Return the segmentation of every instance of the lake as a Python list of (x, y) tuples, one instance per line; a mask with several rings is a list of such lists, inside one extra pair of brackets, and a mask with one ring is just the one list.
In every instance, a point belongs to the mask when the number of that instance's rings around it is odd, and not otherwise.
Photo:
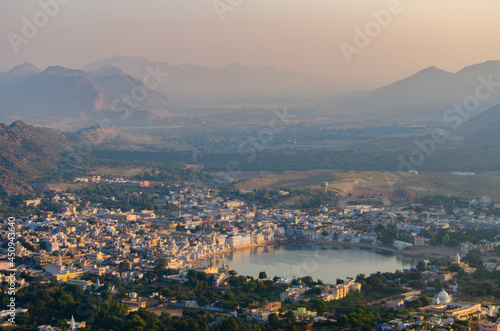
[(299, 277), (310, 276), (315, 280), (319, 279), (328, 283), (334, 283), (337, 278), (355, 277), (363, 272), (366, 276), (378, 272), (391, 272), (410, 268), (418, 263), (417, 258), (378, 250), (355, 248), (313, 246), (309, 245), (281, 245), (268, 247), (258, 247), (254, 249), (234, 252), (214, 258), (215, 265), (219, 267), (225, 262), (232, 269), (236, 270), (238, 274), (258, 277), (259, 272), (265, 271), (269, 278), (285, 276), (295, 276)]

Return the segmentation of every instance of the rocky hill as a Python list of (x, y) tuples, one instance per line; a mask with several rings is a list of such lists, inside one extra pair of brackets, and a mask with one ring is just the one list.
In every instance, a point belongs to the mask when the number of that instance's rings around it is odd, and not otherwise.
[(56, 175), (54, 172), (57, 163), (62, 161), (67, 149), (71, 148), (72, 144), (63, 133), (55, 130), (28, 125), (20, 121), (16, 121), (10, 125), (0, 124), (0, 195), (10, 195), (25, 194), (31, 192), (41, 185), (43, 180)]

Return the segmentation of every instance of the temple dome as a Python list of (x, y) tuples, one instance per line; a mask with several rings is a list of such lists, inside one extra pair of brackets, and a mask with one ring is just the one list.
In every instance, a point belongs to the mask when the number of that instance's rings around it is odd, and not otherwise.
[(450, 297), (450, 296), (444, 289), (438, 294), (438, 298), (443, 299), (449, 299)]
[(449, 294), (443, 289), (442, 291), (438, 293), (438, 295), (434, 298), (433, 303), (436, 304), (447, 304), (451, 302), (452, 300), (452, 298), (450, 294)]

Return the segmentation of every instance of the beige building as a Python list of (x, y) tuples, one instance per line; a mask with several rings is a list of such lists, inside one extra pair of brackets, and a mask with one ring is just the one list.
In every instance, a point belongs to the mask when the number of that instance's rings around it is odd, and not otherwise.
[(440, 304), (424, 307), (417, 309), (420, 311), (426, 311), (436, 313), (445, 314), (455, 319), (463, 319), (481, 312), (481, 304), (472, 303), (450, 302), (446, 304)]
[(246, 311), (247, 317), (247, 321), (250, 321), (255, 320), (259, 323), (266, 323), (268, 320), (270, 314), (275, 313), (274, 311), (265, 310), (261, 309), (251, 309)]
[(104, 213), (103, 218), (120, 221), (134, 221), (137, 219), (137, 215), (130, 213), (119, 213), (111, 212), (106, 214), (105, 215)]
[(121, 303), (125, 304), (129, 307), (128, 311), (136, 311), (140, 309), (141, 308), (146, 308), (147, 306), (147, 302), (140, 297), (138, 295), (136, 292), (131, 292), (133, 293), (129, 293), (127, 298), (122, 299)]
[(325, 301), (338, 300), (344, 298), (348, 294), (357, 291), (361, 291), (361, 284), (356, 282), (352, 279), (346, 279), (343, 284), (333, 285), (327, 287), (323, 289), (322, 294), (322, 299)]

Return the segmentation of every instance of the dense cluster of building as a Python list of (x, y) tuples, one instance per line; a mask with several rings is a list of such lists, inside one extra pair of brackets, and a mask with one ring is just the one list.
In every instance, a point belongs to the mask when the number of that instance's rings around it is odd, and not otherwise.
[[(311, 212), (279, 208), (261, 208), (217, 195), (210, 189), (193, 189), (179, 185), (175, 191), (148, 195), (156, 210), (130, 210), (126, 211), (104, 208), (102, 203), (90, 203), (71, 193), (56, 194), (50, 202), (58, 207), (58, 212), (44, 212), (40, 218), (34, 213), (16, 223), (16, 253), (22, 264), (17, 265), (18, 271), (27, 273), (39, 279), (49, 279), (74, 284), (91, 291), (99, 289), (101, 283), (88, 281), (86, 275), (121, 277), (126, 283), (140, 281), (162, 261), (165, 269), (177, 270), (166, 280), (183, 284), (188, 280), (187, 271), (194, 268), (211, 276), (213, 288), (226, 286), (229, 267), (218, 268), (200, 263), (211, 256), (236, 249), (271, 243), (277, 240), (301, 240), (374, 245), (381, 245), (380, 231), (394, 226), (401, 234), (391, 242), (398, 249), (429, 245), (429, 240), (424, 234), (441, 230), (458, 231), (472, 227), (483, 229), (500, 229), (499, 218), (474, 213), (469, 209), (454, 209), (450, 215), (442, 209), (428, 209), (417, 213), (412, 209), (401, 206), (391, 207), (376, 207), (356, 205), (330, 209), (323, 207)], [(474, 304), (453, 302), (449, 294), (443, 291), (437, 295), (432, 305), (421, 310), (436, 313), (458, 319), (481, 312), (481, 307)], [(316, 298), (326, 302), (343, 298), (349, 293), (361, 290), (361, 285), (351, 278), (337, 284), (318, 285)], [(312, 289), (304, 285), (293, 285), (281, 294), (281, 302), (298, 302)], [(249, 319), (266, 322), (268, 315), (282, 307), (280, 303), (268, 303), (266, 308), (251, 308), (246, 312)], [(132, 310), (145, 307), (148, 301), (157, 302), (158, 296), (153, 293), (150, 298), (139, 298), (135, 292), (122, 301)], [(498, 243), (483, 241), (477, 244), (461, 243), (461, 253), (466, 254), (473, 250), (486, 251), (494, 249)], [(426, 282), (438, 279), (446, 281), (454, 277), (449, 272), (431, 269), (421, 273)], [(297, 316), (315, 318), (314, 313), (301, 308), (295, 312)], [(35, 208), (41, 204), (42, 199), (25, 200), (24, 205)], [(396, 308), (404, 304), (404, 298), (389, 301), (388, 307)], [(193, 308), (198, 306), (195, 301), (189, 300), (177, 304)], [(499, 263), (488, 262), (487, 270), (500, 270)], [(122, 199), (121, 193), (101, 198), (111, 201)], [(455, 264), (468, 272), (475, 272), (463, 265), (458, 255)], [(290, 284), (293, 280), (284, 276), (275, 283)], [(10, 265), (5, 258), (0, 264), (0, 269), (9, 269)], [(110, 185), (121, 185), (122, 179), (108, 181)], [(407, 193), (400, 189), (395, 196), (402, 199)], [(166, 205), (176, 207), (176, 212), (163, 210)], [(149, 183), (138, 183), (138, 187), (148, 188)], [(127, 193), (132, 196), (140, 196), (142, 192)], [(89, 181), (100, 182), (101, 178), (95, 177)], [(436, 325), (446, 323), (441, 320)]]

